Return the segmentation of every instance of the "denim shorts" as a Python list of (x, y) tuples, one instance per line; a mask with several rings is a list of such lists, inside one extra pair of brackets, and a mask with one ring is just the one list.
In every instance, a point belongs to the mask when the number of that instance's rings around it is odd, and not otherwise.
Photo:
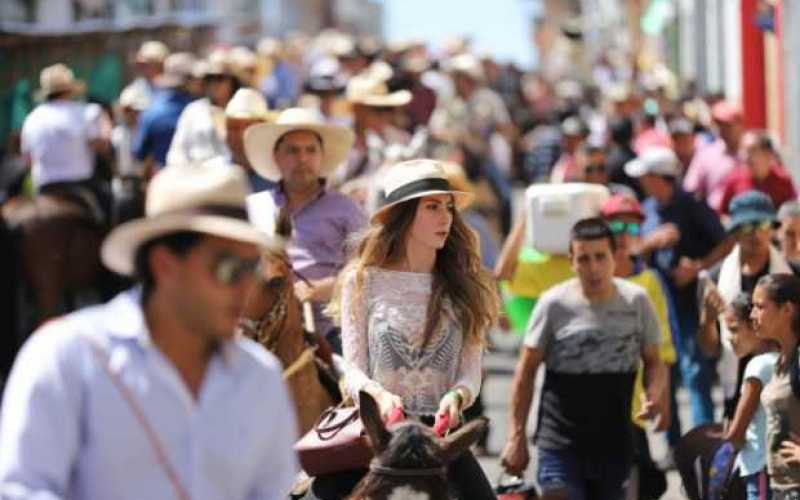
[(537, 481), (542, 492), (548, 492), (567, 489), (569, 500), (620, 500), (625, 498), (629, 478), (631, 470), (631, 463), (627, 460), (616, 460), (612, 457), (601, 457), (587, 458), (576, 452), (568, 450), (554, 450), (538, 449), (538, 464)]

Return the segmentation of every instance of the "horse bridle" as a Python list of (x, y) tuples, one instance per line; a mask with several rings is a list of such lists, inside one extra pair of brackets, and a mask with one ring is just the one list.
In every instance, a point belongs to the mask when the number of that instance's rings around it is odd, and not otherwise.
[[(262, 331), (263, 326), (277, 321), (283, 319), (286, 315), (288, 307), (288, 301), (287, 294), (294, 292), (287, 288), (288, 291), (281, 292), (278, 298), (267, 313), (257, 320), (249, 320), (248, 328), (252, 328), (252, 331), (256, 332), (256, 340), (269, 349), (274, 341), (278, 339), (264, 338)], [(273, 257), (281, 261), (295, 277), (310, 286), (313, 286), (310, 281), (292, 267), (288, 259), (285, 257), (273, 254)]]
[(443, 466), (439, 467), (413, 469), (409, 468), (399, 468), (384, 466), (377, 464), (370, 464), (369, 470), (375, 474), (394, 477), (445, 477), (447, 473), (447, 468)]

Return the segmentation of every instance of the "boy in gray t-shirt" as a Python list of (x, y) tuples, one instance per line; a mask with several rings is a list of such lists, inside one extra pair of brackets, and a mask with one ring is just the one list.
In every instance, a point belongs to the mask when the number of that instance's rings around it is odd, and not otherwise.
[(645, 289), (633, 283), (613, 277), (615, 243), (610, 229), (600, 218), (580, 220), (572, 229), (570, 248), (571, 263), (577, 277), (554, 287), (542, 295), (530, 321), (513, 385), (511, 433), (501, 460), (507, 471), (518, 474), (528, 465), (525, 425), (533, 395), (535, 374), (540, 364), (545, 363), (546, 373), (541, 396), (535, 441), (538, 452), (538, 481), (543, 493), (567, 492), (569, 498), (604, 499), (621, 498), (632, 461), (631, 403), (634, 383), (640, 360), (644, 361), (646, 394), (641, 417), (653, 418), (665, 410), (656, 403), (666, 401), (667, 373), (659, 354), (660, 333), (654, 309)]

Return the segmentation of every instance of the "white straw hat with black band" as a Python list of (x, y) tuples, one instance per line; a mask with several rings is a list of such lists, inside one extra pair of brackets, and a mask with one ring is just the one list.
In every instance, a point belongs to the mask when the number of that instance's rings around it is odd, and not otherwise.
[(470, 204), (475, 196), (471, 193), (453, 190), (448, 182), (446, 172), (442, 162), (428, 159), (416, 159), (399, 163), (389, 168), (382, 178), (381, 183), (384, 195), (384, 200), (381, 206), (370, 218), (373, 223), (382, 222), (391, 207), (412, 199), (441, 194), (452, 194), (456, 209), (461, 210)]

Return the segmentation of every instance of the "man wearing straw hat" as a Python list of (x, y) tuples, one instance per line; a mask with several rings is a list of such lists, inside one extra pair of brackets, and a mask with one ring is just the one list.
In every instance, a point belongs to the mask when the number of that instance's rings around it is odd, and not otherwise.
[(296, 436), (294, 411), (276, 359), (259, 345), (234, 333), (242, 303), (253, 284), (262, 247), (279, 247), (280, 241), (252, 227), (246, 214), (247, 179), (242, 169), (190, 165), (168, 167), (154, 176), (148, 188), (146, 217), (121, 224), (107, 237), (102, 248), (102, 260), (112, 271), (136, 277), (141, 286), (122, 293), (105, 305), (87, 308), (48, 323), (30, 338), (18, 355), (5, 391), (0, 420), (0, 498), (97, 499), (285, 499), (298, 468), (292, 447)]
[(394, 144), (407, 144), (411, 138), (406, 132), (391, 125), (391, 118), (398, 109), (410, 103), (412, 96), (408, 90), (389, 91), (386, 81), (392, 74), (373, 69), (363, 72), (349, 80), (346, 90), (346, 96), (353, 109), (355, 140), (354, 148), (348, 158), (346, 169), (342, 172), (337, 173), (337, 182), (342, 183), (358, 177), (371, 175), (381, 166), (383, 158), (382, 153), (385, 147)]
[(225, 140), (230, 153), (228, 161), (245, 168), (248, 174), (252, 191), (257, 192), (275, 187), (275, 183), (261, 176), (254, 170), (247, 157), (244, 147), (244, 133), (250, 126), (274, 120), (276, 113), (269, 110), (266, 100), (260, 92), (252, 88), (245, 87), (238, 90), (225, 108)]
[(247, 200), (251, 213), (258, 213), (265, 207), (276, 206), (288, 212), (293, 226), (293, 235), (287, 249), (293, 268), (311, 282), (311, 287), (299, 279), (294, 287), (298, 299), (313, 303), (316, 332), (327, 337), (337, 349), (338, 339), (330, 321), (321, 311), (323, 305), (330, 301), (336, 276), (346, 261), (345, 246), (348, 236), (366, 225), (365, 216), (355, 202), (346, 196), (326, 188), (326, 179), (344, 160), (353, 143), (353, 132), (343, 127), (324, 123), (319, 115), (302, 108), (291, 108), (282, 112), (273, 123), (253, 125), (245, 133), (244, 145), (247, 157), (255, 171), (265, 178), (278, 184), (273, 189), (253, 195)]
[(99, 205), (99, 194), (90, 182), (94, 172), (94, 153), (104, 150), (108, 145), (108, 140), (103, 133), (97, 105), (89, 105), (72, 100), (76, 96), (82, 94), (85, 89), (84, 83), (75, 79), (73, 72), (65, 64), (56, 64), (43, 69), (40, 75), (40, 85), (45, 101), (34, 109), (25, 119), (21, 133), (21, 148), (26, 164), (32, 168), (32, 181), (36, 193), (48, 193), (73, 199), (93, 210), (102, 219), (102, 210)]
[(181, 113), (167, 155), (166, 162), (171, 165), (193, 162), (202, 162), (220, 156), (228, 156), (229, 152), (226, 147), (224, 130), (225, 126), (224, 110), (234, 94), (241, 86), (239, 78), (233, 73), (230, 57), (223, 53), (213, 53), (219, 56), (209, 58), (203, 77), (205, 95), (189, 103)]
[(142, 43), (136, 55), (135, 61), (136, 69), (140, 76), (126, 86), (125, 90), (131, 89), (133, 91), (143, 94), (150, 100), (154, 97), (157, 87), (156, 81), (163, 72), (165, 59), (169, 56), (170, 52), (168, 47), (160, 41), (154, 40), (149, 40)]

